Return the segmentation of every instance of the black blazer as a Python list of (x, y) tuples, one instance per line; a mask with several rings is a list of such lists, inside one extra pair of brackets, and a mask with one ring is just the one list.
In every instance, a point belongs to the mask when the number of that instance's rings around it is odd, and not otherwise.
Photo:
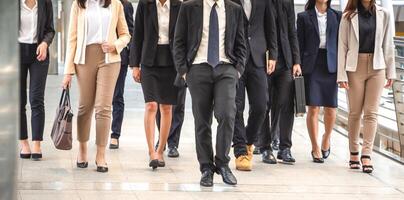
[[(189, 68), (193, 63), (200, 45), (202, 37), (203, 21), (203, 0), (188, 0), (182, 4), (179, 14), (174, 39), (174, 61), (178, 72), (181, 76), (188, 72)], [(247, 52), (244, 33), (243, 20), (244, 20), (242, 8), (237, 4), (229, 0), (224, 0), (226, 15), (225, 51), (226, 55), (239, 72), (243, 74), (245, 68)]]
[(294, 0), (276, 0), (277, 10), (277, 19), (278, 27), (280, 34), (280, 38), (278, 38), (281, 45), (279, 48), (282, 50), (283, 56), (284, 59), (288, 68), (292, 68), (293, 65), (297, 64), (301, 64), (298, 41), (297, 36), (295, 19)]
[[(156, 0), (140, 0), (137, 8), (135, 20), (135, 25), (133, 34), (133, 38), (130, 49), (130, 67), (136, 67), (140, 65), (153, 66), (156, 54), (158, 43), (158, 18), (157, 13)], [(169, 44), (172, 51), (173, 47), (173, 43), (174, 31), (179, 11), (181, 5), (181, 1), (177, 0), (171, 0), (170, 5), (169, 35)]]
[[(251, 55), (252, 59), (256, 66), (262, 67), (266, 67), (266, 51), (269, 50), (269, 58), (276, 61), (278, 57), (277, 52), (277, 38), (276, 15), (276, 10), (272, 0), (251, 0), (252, 7), (250, 19), (248, 19), (244, 12), (244, 22), (245, 34), (247, 45), (248, 54), (247, 59)], [(242, 6), (242, 0), (232, 0)]]
[[(297, 24), (298, 36), (302, 60), (302, 68), (303, 74), (310, 74), (314, 70), (317, 58), (320, 41), (319, 30), (317, 16), (315, 9), (311, 9), (304, 12), (298, 14)], [(337, 73), (337, 62), (338, 42), (338, 38), (339, 26), (342, 14), (340, 11), (336, 11), (330, 8), (327, 11), (327, 28), (326, 32), (327, 42), (326, 41), (327, 57), (328, 71), (331, 73)]]
[(53, 18), (53, 10), (52, 1), (50, 0), (37, 0), (38, 6), (38, 16), (37, 33), (38, 45), (42, 42), (46, 42), (49, 47), (52, 42), (55, 35), (55, 32)]
[[(131, 2), (130, 2), (126, 0), (121, 0), (121, 2), (123, 5), (125, 16), (125, 17), (128, 27), (129, 32), (131, 35), (132, 36), (134, 28), (134, 23), (133, 19), (134, 9)], [(124, 48), (121, 53), (121, 65), (129, 65), (129, 49), (131, 42), (128, 44), (128, 48)]]

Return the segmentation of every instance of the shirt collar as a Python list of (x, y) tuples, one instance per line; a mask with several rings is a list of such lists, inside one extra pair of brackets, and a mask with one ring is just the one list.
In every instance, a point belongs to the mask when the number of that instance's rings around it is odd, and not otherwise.
[(224, 6), (224, 0), (216, 0), (218, 1), (212, 0), (206, 0), (206, 1), (210, 7), (213, 7), (214, 4), (217, 3), (217, 7), (221, 8), (222, 7)]
[(320, 13), (316, 6), (315, 5), (315, 9), (317, 16), (318, 17), (322, 17), (327, 16), (327, 12), (323, 13)]
[(157, 5), (161, 7), (162, 7), (170, 8), (170, 0), (166, 0), (166, 1), (163, 6), (160, 1), (161, 0), (155, 0), (157, 1)]
[(366, 10), (366, 8), (361, 4), (363, 3), (358, 3), (358, 12), (363, 15), (366, 16), (371, 16), (374, 14), (370, 11), (372, 10)]

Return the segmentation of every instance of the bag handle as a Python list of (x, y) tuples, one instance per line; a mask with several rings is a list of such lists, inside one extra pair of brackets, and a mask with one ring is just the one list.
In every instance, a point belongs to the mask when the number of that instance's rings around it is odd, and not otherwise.
[(60, 107), (63, 105), (71, 107), (70, 106), (70, 95), (69, 88), (65, 89), (63, 89), (61, 97), (59, 104), (59, 108)]

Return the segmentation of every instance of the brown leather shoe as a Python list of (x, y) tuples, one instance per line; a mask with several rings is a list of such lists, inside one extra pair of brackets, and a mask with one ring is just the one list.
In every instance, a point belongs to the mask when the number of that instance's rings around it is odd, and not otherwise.
[(240, 171), (251, 171), (252, 169), (252, 163), (248, 156), (246, 155), (242, 155), (235, 159), (236, 166), (236, 169)]
[(247, 151), (248, 157), (250, 161), (253, 159), (254, 145), (247, 145)]

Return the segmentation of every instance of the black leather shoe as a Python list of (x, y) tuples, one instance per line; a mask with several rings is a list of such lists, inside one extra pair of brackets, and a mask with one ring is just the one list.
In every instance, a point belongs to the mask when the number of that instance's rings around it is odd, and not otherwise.
[(261, 153), (260, 149), (261, 148), (257, 147), (255, 149), (254, 147), (253, 155), (260, 155)]
[(31, 155), (31, 159), (35, 161), (40, 161), (42, 158), (42, 153), (32, 153)]
[(104, 173), (108, 172), (108, 167), (106, 166), (98, 166), (97, 161), (96, 163), (97, 169), (96, 170), (97, 172)]
[(283, 160), (281, 161), (285, 164), (294, 164), (296, 162), (294, 158), (292, 157), (290, 149), (285, 149), (283, 150), (279, 150), (278, 152), (277, 159)]
[(31, 157), (31, 153), (21, 153), (20, 151), (20, 158), (23, 159), (30, 159)]
[(217, 169), (217, 173), (222, 176), (223, 182), (229, 185), (235, 185), (237, 184), (237, 180), (228, 166), (224, 166), (226, 167), (218, 167)]
[(321, 150), (322, 154), (322, 157), (325, 159), (327, 159), (329, 156), (331, 152), (331, 147), (326, 151)]
[(213, 180), (214, 174), (211, 170), (207, 170), (203, 172), (202, 171), (202, 176), (200, 181), (200, 185), (206, 187), (212, 187), (213, 185)]
[(171, 158), (175, 158), (179, 157), (179, 153), (176, 147), (172, 147), (174, 148), (169, 148), (167, 156)]
[(88, 162), (76, 162), (77, 167), (80, 168), (87, 168), (88, 166)]
[(280, 150), (279, 149), (279, 144), (280, 144), (279, 140), (273, 140), (271, 144), (272, 149), (276, 151)]
[(277, 160), (273, 154), (272, 151), (268, 150), (266, 150), (262, 152), (262, 161), (267, 164), (277, 164)]
[(321, 158), (317, 158), (314, 156), (314, 152), (312, 150), (311, 155), (314, 163), (324, 163), (324, 158), (320, 157)]
[(166, 164), (164, 160), (158, 160), (158, 167), (165, 167), (166, 165)]
[(109, 148), (110, 149), (119, 149), (119, 139), (117, 139), (117, 144), (114, 144), (110, 143)]
[(151, 167), (154, 171), (157, 167), (158, 169), (159, 163), (160, 162), (156, 159), (152, 160), (149, 162), (149, 167)]

